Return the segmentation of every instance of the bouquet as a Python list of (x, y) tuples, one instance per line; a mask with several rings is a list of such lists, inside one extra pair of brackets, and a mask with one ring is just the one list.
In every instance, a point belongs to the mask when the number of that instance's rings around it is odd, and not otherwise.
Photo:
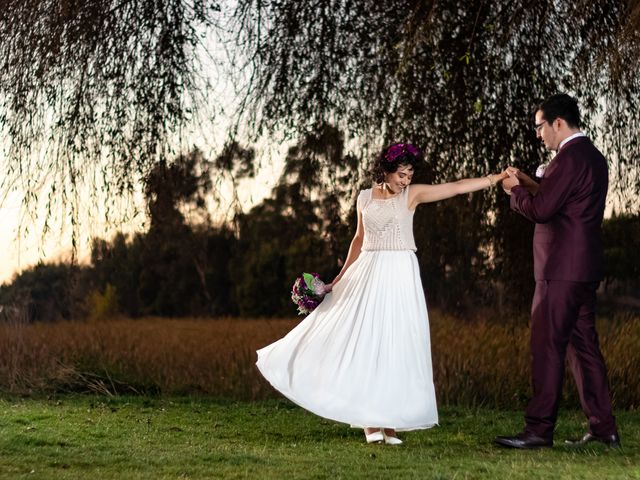
[(297, 278), (292, 287), (292, 300), (298, 307), (298, 314), (302, 315), (306, 315), (312, 312), (320, 303), (326, 294), (325, 283), (319, 277), (318, 273), (303, 273), (302, 276)]

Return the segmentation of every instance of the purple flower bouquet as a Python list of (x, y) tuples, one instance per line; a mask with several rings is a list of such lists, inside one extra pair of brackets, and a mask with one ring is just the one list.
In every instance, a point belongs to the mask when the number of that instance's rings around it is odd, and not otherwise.
[(303, 315), (308, 315), (320, 304), (326, 293), (325, 288), (325, 284), (319, 277), (318, 273), (303, 273), (302, 276), (297, 278), (292, 287), (292, 300), (298, 307), (298, 314)]

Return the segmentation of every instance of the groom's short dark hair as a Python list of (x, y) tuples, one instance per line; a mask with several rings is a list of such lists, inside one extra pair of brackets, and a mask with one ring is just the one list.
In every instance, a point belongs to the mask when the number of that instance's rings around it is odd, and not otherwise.
[(534, 113), (541, 111), (544, 120), (551, 123), (557, 118), (561, 118), (565, 120), (569, 127), (576, 128), (580, 128), (581, 124), (580, 113), (576, 99), (566, 94), (562, 93), (563, 94), (556, 94), (549, 97), (538, 105)]

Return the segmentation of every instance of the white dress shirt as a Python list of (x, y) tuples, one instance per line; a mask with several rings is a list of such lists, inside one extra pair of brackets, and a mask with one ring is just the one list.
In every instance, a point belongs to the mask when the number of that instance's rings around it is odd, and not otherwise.
[(584, 137), (587, 135), (580, 131), (568, 137), (559, 143), (558, 151), (568, 142), (576, 138), (580, 137)]

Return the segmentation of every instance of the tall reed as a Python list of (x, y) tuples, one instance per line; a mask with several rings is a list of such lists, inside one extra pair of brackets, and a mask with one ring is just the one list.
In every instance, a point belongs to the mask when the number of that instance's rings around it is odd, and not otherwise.
[[(135, 320), (120, 319), (98, 322), (65, 322), (46, 324), (29, 324), (19, 319), (0, 323), (0, 390), (19, 394), (79, 391), (115, 395), (127, 393), (163, 394), (202, 394), (240, 399), (259, 399), (278, 396), (255, 368), (255, 350), (279, 338), (296, 325), (297, 320), (233, 319), (171, 319), (147, 318)], [(430, 314), (433, 355), (434, 377), (439, 403), (520, 408), (529, 397), (529, 331), (527, 321), (468, 321), (436, 312)], [(614, 402), (617, 408), (637, 408), (640, 403), (640, 319), (636, 316), (620, 316), (599, 321), (602, 348), (609, 370)], [(568, 374), (565, 398), (571, 405), (579, 402)]]

